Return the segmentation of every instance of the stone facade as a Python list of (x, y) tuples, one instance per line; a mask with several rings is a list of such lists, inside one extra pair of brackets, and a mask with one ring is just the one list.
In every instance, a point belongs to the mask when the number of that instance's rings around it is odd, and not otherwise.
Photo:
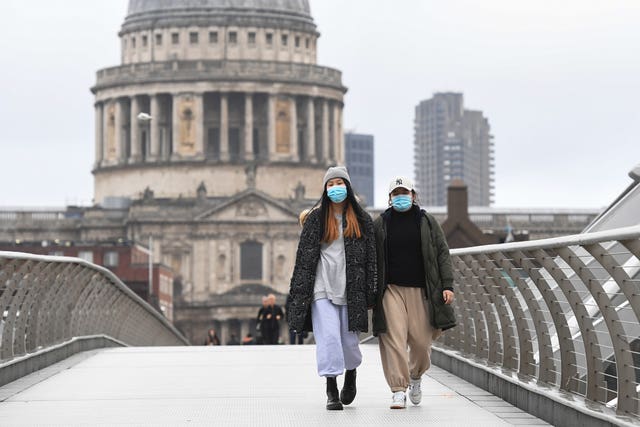
[[(318, 32), (306, 0), (130, 0), (128, 12), (119, 34), (122, 52), (120, 65), (100, 70), (91, 91), (95, 94), (95, 160), (94, 164), (95, 206), (56, 212), (0, 212), (0, 241), (63, 241), (72, 243), (121, 241), (145, 244), (152, 238), (153, 261), (169, 266), (174, 272), (174, 322), (194, 344), (200, 344), (209, 328), (215, 326), (225, 343), (233, 332), (239, 338), (255, 330), (255, 320), (263, 295), (274, 293), (283, 305), (299, 239), (298, 213), (320, 198), (323, 173), (329, 165), (344, 164), (342, 117), (344, 88), (340, 71), (316, 65)], [(284, 321), (282, 338), (288, 338)]]
[(241, 338), (256, 327), (254, 321), (263, 294), (274, 292), (283, 304), (299, 236), (298, 212), (318, 200), (323, 174), (329, 165), (344, 163), (342, 116), (344, 88), (339, 70), (316, 65), (318, 33), (306, 0), (131, 0), (121, 31), (122, 65), (98, 71), (94, 88), (96, 118), (95, 201), (104, 208), (126, 207), (121, 232), (132, 241), (154, 238), (153, 258), (172, 267), (178, 279), (176, 285), (175, 323), (196, 344), (211, 325), (217, 326), (225, 343), (232, 332)]

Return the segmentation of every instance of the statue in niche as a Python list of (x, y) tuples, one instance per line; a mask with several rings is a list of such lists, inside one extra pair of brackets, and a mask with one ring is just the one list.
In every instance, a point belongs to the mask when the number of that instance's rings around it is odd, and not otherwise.
[(151, 187), (147, 186), (143, 192), (142, 199), (146, 202), (150, 201), (154, 199), (154, 191), (149, 188)]
[(180, 145), (183, 149), (179, 151), (184, 154), (193, 151), (195, 148), (195, 120), (196, 118), (192, 108), (193, 101), (189, 100), (185, 100), (182, 104), (182, 108), (180, 116)]
[(297, 186), (295, 187), (294, 192), (294, 199), (297, 201), (303, 201), (305, 195), (306, 189), (304, 185), (299, 181)]
[(106, 123), (107, 129), (106, 142), (107, 152), (106, 156), (110, 159), (115, 159), (116, 155), (116, 148), (115, 137), (116, 133), (115, 118), (115, 107), (112, 105), (110, 105), (107, 110), (107, 118)]
[(255, 162), (252, 162), (245, 167), (246, 179), (247, 188), (253, 189), (256, 185), (256, 172), (257, 166)]
[(226, 255), (222, 254), (218, 256), (216, 264), (216, 276), (218, 280), (225, 280), (226, 278), (226, 271), (225, 273), (226, 265)]
[(207, 190), (205, 185), (203, 181), (202, 181), (198, 187), (196, 192), (198, 200), (202, 200), (206, 199), (207, 194)]
[(276, 262), (275, 271), (276, 278), (281, 280), (285, 278), (284, 271), (285, 262), (285, 258), (283, 255), (279, 255), (277, 258)]

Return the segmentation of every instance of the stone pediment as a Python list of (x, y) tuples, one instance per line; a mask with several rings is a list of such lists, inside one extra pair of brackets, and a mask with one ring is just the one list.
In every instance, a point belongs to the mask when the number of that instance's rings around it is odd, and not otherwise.
[(284, 221), (289, 222), (298, 220), (298, 212), (296, 212), (283, 203), (263, 193), (256, 190), (247, 190), (232, 197), (228, 200), (219, 205), (204, 212), (197, 216), (195, 220), (204, 221), (230, 221), (253, 222), (279, 222)]

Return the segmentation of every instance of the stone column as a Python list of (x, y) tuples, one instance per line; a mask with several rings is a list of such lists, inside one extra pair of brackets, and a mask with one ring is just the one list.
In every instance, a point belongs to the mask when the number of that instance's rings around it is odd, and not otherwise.
[(329, 155), (330, 157), (330, 152), (329, 147), (330, 143), (329, 126), (329, 107), (327, 99), (323, 99), (322, 104), (322, 163), (326, 164), (330, 162)]
[(179, 145), (180, 133), (180, 119), (179, 102), (181, 99), (181, 95), (177, 94), (172, 94), (172, 132), (171, 143), (164, 141), (163, 154), (163, 158), (167, 159), (172, 158), (177, 155), (177, 146)]
[(253, 93), (246, 93), (245, 96), (244, 133), (244, 150), (245, 154), (244, 156), (245, 160), (254, 160), (253, 145)]
[(114, 132), (115, 154), (116, 163), (120, 163), (124, 161), (123, 138), (123, 112), (122, 103), (120, 99), (115, 99), (114, 119)]
[(307, 155), (307, 159), (310, 163), (314, 163), (318, 160), (316, 159), (315, 138), (315, 114), (314, 101), (313, 97), (309, 97), (307, 101), (307, 124), (306, 133)]
[(274, 95), (270, 94), (269, 93), (267, 101), (267, 130), (268, 152), (268, 157), (270, 161), (274, 160), (276, 157), (276, 142), (275, 109), (275, 103), (276, 99)]
[(204, 145), (205, 134), (204, 129), (204, 101), (202, 93), (193, 94), (194, 106), (195, 128), (195, 152), (194, 156), (197, 158), (205, 158)]
[(112, 101), (108, 100), (104, 100), (102, 106), (102, 154), (101, 158), (103, 164), (107, 164), (108, 154), (108, 128), (109, 118), (108, 116), (109, 112), (109, 108)]
[(149, 138), (149, 151), (147, 154), (147, 161), (155, 161), (159, 155), (160, 137), (160, 123), (161, 119), (160, 114), (160, 104), (158, 95), (150, 95), (150, 114), (151, 116)]
[(96, 168), (100, 166), (103, 159), (104, 149), (103, 145), (104, 143), (104, 129), (103, 122), (104, 111), (103, 104), (98, 101), (95, 105), (95, 166)]
[(228, 341), (230, 337), (230, 329), (229, 320), (225, 320), (221, 322), (221, 329), (219, 338), (221, 342), (222, 345), (225, 345)]
[(336, 103), (334, 103), (332, 111), (333, 133), (333, 145), (334, 143), (333, 151), (334, 155), (332, 161), (338, 164), (344, 164), (341, 154), (341, 140), (340, 111), (340, 106)]
[(229, 143), (228, 136), (229, 132), (228, 121), (228, 95), (225, 93), (221, 93), (220, 96), (220, 161), (229, 161)]
[(130, 128), (131, 136), (130, 134), (131, 148), (131, 157), (127, 159), (129, 163), (133, 163), (141, 160), (141, 154), (140, 125), (137, 117), (140, 112), (140, 107), (139, 100), (137, 96), (131, 96), (130, 123)]
[(290, 141), (291, 157), (293, 161), (299, 160), (298, 143), (297, 115), (297, 110), (296, 97), (292, 95), (290, 102)]

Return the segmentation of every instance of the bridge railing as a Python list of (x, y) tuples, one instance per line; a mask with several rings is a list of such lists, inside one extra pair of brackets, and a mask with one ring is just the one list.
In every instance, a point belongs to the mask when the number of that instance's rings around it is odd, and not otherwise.
[(455, 306), (459, 325), (444, 335), (443, 344), (469, 358), (514, 374), (518, 378), (586, 398), (614, 408), (619, 415), (639, 415), (638, 394), (640, 373), (640, 225), (601, 232), (527, 242), (521, 242), (452, 250), (456, 297)]
[(11, 252), (0, 252), (0, 364), (70, 340), (74, 338), (101, 335), (128, 345), (141, 346), (170, 345), (185, 345), (189, 343), (168, 320), (140, 298), (108, 270), (77, 258), (42, 256)]

